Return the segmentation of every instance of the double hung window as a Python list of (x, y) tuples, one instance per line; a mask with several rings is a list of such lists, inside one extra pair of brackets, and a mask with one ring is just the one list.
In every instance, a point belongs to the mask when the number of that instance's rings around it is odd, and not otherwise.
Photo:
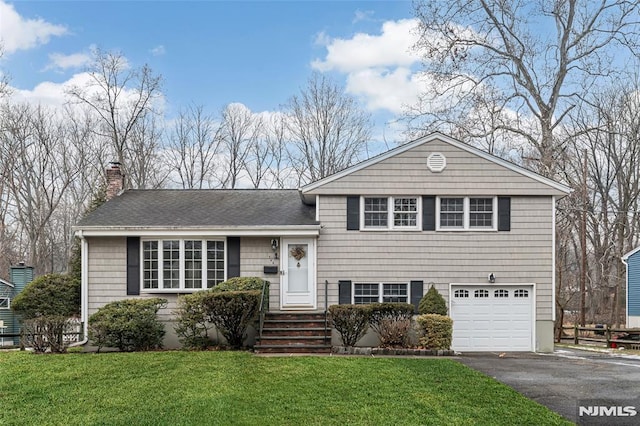
[(443, 230), (496, 230), (497, 225), (496, 214), (497, 197), (438, 197), (438, 207), (437, 215), (438, 223), (438, 229)]
[(380, 229), (384, 230), (391, 229), (418, 229), (419, 223), (420, 197), (363, 197), (363, 229)]
[(372, 198), (364, 198), (364, 224), (365, 228), (388, 228), (388, 198)]
[(407, 283), (354, 283), (354, 304), (385, 303), (409, 303), (409, 287)]

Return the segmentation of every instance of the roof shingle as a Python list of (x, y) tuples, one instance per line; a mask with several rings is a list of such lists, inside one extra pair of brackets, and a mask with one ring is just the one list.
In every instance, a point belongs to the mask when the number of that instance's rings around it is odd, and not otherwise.
[(128, 190), (101, 206), (78, 223), (76, 228), (116, 227), (240, 227), (316, 225), (314, 206), (304, 205), (297, 190)]

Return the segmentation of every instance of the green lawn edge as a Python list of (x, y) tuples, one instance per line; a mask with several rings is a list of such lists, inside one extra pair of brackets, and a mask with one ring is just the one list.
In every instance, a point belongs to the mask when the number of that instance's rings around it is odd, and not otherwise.
[(168, 351), (139, 353), (78, 353), (62, 355), (37, 355), (21, 352), (0, 352), (0, 404), (0, 424), (156, 425), (228, 424), (241, 425), (325, 425), (329, 424), (460, 425), (488, 424), (495, 425), (549, 425), (572, 424), (560, 416), (491, 378), (450, 359), (434, 358), (417, 359), (326, 356), (322, 357), (259, 357), (247, 352), (201, 352)]

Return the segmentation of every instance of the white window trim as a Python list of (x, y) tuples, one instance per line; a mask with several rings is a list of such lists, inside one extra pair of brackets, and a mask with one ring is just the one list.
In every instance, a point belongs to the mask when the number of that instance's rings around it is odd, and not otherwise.
[[(369, 232), (372, 231), (422, 231), (422, 197), (415, 195), (400, 195), (392, 196), (372, 195), (360, 196), (359, 211), (360, 209), (360, 230)], [(365, 198), (387, 198), (387, 227), (377, 227), (365, 226)], [(404, 199), (407, 198), (416, 198), (416, 226), (394, 226), (394, 199)]]
[[(147, 238), (141, 238), (140, 245), (140, 293), (191, 293), (208, 289), (207, 286), (207, 260), (202, 258), (202, 276), (203, 288), (185, 288), (185, 241), (202, 241), (202, 249), (203, 255), (206, 251), (206, 241), (220, 241), (224, 242), (224, 254), (223, 263), (224, 277), (223, 281), (227, 281), (227, 265), (228, 247), (226, 238), (196, 237), (186, 236), (182, 237), (166, 236), (165, 237)], [(162, 288), (163, 283), (162, 264), (163, 262), (162, 241), (179, 240), (180, 259), (179, 284), (179, 288)], [(144, 257), (143, 244), (148, 241), (158, 241), (158, 288), (144, 288)]]
[[(466, 231), (479, 232), (490, 232), (497, 231), (497, 223), (498, 213), (497, 209), (498, 205), (498, 197), (496, 196), (481, 195), (467, 196), (437, 196), (435, 213), (436, 219), (436, 231), (441, 231), (462, 232)], [(463, 227), (449, 227), (440, 225), (441, 209), (441, 198), (463, 198)], [(470, 199), (487, 198), (492, 199), (492, 227), (470, 227)]]
[[(364, 281), (359, 282), (353, 282), (351, 290), (351, 304), (355, 304), (355, 297), (356, 299), (355, 291), (356, 285), (369, 284), (373, 284), (378, 285), (378, 301), (372, 303), (383, 303), (384, 293), (383, 295), (384, 288), (384, 284), (401, 284), (406, 286), (407, 290), (407, 301), (403, 303), (411, 303), (411, 286), (409, 282), (399, 282), (387, 281), (383, 282), (371, 281), (370, 282)], [(394, 303), (393, 301), (388, 303)]]
[(7, 303), (6, 307), (4, 307), (0, 306), (0, 310), (9, 310), (11, 306), (11, 298), (7, 297), (0, 297), (0, 300), (6, 300), (7, 302)]

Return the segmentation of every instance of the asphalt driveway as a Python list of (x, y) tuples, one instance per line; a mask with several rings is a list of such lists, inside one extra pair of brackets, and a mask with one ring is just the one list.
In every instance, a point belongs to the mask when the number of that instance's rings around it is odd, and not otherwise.
[[(608, 354), (564, 349), (558, 349), (552, 354), (516, 353), (492, 353), (464, 354), (455, 358), (460, 362), (474, 369), (482, 372), (511, 387), (527, 397), (547, 407), (572, 421), (587, 424), (640, 424), (640, 357), (621, 357)], [(596, 418), (578, 417), (578, 403), (596, 399), (608, 401), (609, 404), (627, 406), (632, 401), (639, 413), (632, 419), (628, 417), (602, 417)]]

